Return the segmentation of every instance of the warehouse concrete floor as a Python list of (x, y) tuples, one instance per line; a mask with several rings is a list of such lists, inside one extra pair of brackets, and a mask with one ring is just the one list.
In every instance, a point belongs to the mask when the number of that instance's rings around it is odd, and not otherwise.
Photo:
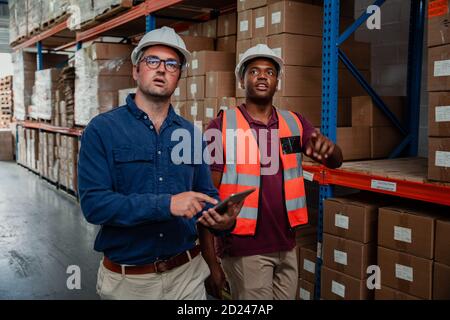
[[(26, 169), (12, 162), (0, 162), (0, 299), (98, 299), (95, 289), (97, 271), (101, 255), (93, 250), (94, 239), (98, 228), (86, 222), (76, 201), (65, 195), (54, 187)], [(79, 266), (81, 273), (81, 290), (68, 290), (67, 281), (73, 272), (68, 275), (67, 268), (72, 265)]]

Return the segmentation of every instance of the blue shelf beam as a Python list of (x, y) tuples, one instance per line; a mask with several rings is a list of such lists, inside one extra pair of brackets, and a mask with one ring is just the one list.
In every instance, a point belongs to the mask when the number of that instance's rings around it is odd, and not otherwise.
[(42, 70), (43, 68), (43, 53), (42, 42), (40, 41), (38, 42), (37, 43), (37, 70)]
[(146, 29), (146, 33), (150, 31), (155, 29), (156, 27), (156, 20), (154, 16), (152, 15), (146, 15)]

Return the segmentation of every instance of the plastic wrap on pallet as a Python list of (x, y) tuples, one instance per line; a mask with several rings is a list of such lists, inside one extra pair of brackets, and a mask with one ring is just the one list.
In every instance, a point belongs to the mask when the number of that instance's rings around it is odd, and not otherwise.
[(42, 0), (26, 0), (28, 1), (27, 6), (27, 20), (28, 28), (27, 26), (28, 34), (32, 35), (31, 34), (32, 32), (40, 29), (41, 25), (43, 10), (43, 5)]
[(114, 6), (122, 4), (125, 1), (123, 0), (93, 0), (95, 15), (96, 16), (100, 15), (104, 13), (109, 9)]
[(8, 4), (9, 10), (9, 44), (13, 43), (17, 40), (18, 36), (18, 27), (16, 15), (16, 5), (15, 0), (9, 0)]
[(19, 50), (12, 53), (12, 58), (14, 75), (13, 80), (14, 109), (14, 115), (17, 120), (26, 120), (27, 113), (27, 109), (31, 102), (32, 91), (34, 83), (36, 66), (36, 59), (34, 54), (24, 52), (23, 50)]
[(26, 0), (16, 0), (15, 3), (15, 18), (17, 25), (18, 37), (20, 37), (27, 36), (28, 32), (28, 14), (27, 16), (28, 8), (28, 1)]
[(105, 112), (110, 110), (118, 105), (118, 90), (130, 87), (135, 85), (131, 72), (129, 55), (120, 58), (108, 60), (94, 60), (96, 53), (88, 47), (76, 52), (75, 57), (75, 68), (76, 72), (75, 89), (75, 108), (74, 112), (76, 125), (87, 125), (90, 120), (99, 113)]
[(55, 112), (55, 96), (57, 84), (59, 73), (59, 69), (43, 69), (35, 72), (35, 87), (34, 94), (32, 98), (32, 105), (34, 106), (33, 110), (30, 110), (30, 116), (33, 118), (37, 118), (47, 120), (51, 120), (54, 112)]
[(76, 30), (80, 29), (83, 24), (94, 19), (95, 15), (94, 9), (93, 5), (92, 0), (68, 0), (68, 6), (67, 11), (70, 15), (68, 22), (68, 28), (71, 30)]

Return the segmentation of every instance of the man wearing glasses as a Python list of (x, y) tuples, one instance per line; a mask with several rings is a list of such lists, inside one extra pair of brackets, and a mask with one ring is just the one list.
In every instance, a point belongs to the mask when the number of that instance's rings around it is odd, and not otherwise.
[(97, 291), (102, 299), (206, 299), (204, 280), (211, 274), (201, 254), (197, 241), (197, 222), (202, 224), (217, 235), (229, 233), (234, 227), (238, 209), (237, 205), (229, 206), (229, 214), (219, 215), (212, 207), (217, 203), (218, 193), (212, 183), (208, 166), (202, 159), (200, 164), (180, 163), (171, 158), (171, 151), (177, 142), (171, 140), (173, 131), (180, 129), (187, 130), (194, 138), (194, 126), (174, 112), (170, 99), (190, 56), (183, 41), (171, 28), (165, 27), (147, 33), (132, 53), (133, 76), (137, 83), (136, 95), (129, 95), (125, 105), (99, 115), (90, 122), (82, 136), (78, 171), (80, 202), (82, 210), (88, 222), (101, 226), (95, 242), (95, 250), (104, 253), (98, 273)]

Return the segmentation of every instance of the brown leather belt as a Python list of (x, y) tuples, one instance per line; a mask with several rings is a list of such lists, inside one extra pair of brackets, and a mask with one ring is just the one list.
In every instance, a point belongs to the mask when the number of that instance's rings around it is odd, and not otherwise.
[[(157, 261), (151, 264), (144, 265), (138, 266), (123, 266), (124, 274), (136, 275), (140, 274), (157, 273), (162, 273), (170, 270), (180, 266), (188, 262), (197, 256), (200, 252), (200, 246), (196, 245), (195, 247), (170, 258), (166, 260)], [(103, 262), (104, 267), (113, 272), (117, 273), (122, 274), (122, 265), (113, 262), (105, 256)]]

